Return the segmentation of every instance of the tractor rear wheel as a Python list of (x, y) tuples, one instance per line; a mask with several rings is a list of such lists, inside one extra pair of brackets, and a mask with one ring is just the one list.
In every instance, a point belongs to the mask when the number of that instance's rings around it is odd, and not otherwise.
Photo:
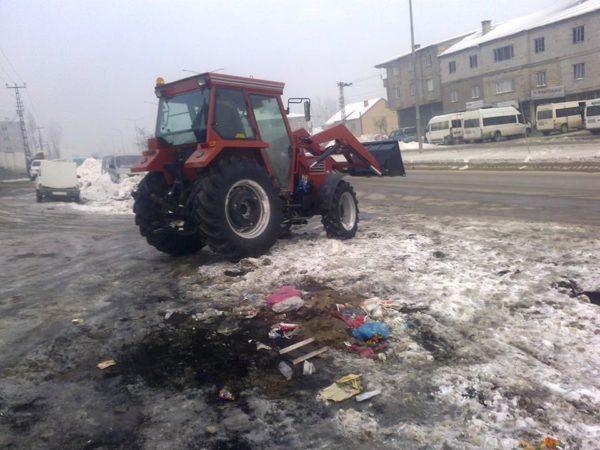
[(280, 198), (266, 170), (253, 160), (245, 158), (231, 158), (222, 160), (209, 169), (208, 173), (199, 179), (193, 202), (195, 218), (201, 232), (206, 238), (211, 248), (232, 261), (248, 256), (260, 256), (269, 250), (277, 240), (280, 234), (282, 219), (282, 207)]
[(335, 190), (329, 210), (322, 214), (322, 222), (328, 237), (340, 239), (349, 239), (355, 236), (358, 227), (359, 215), (358, 202), (354, 191), (351, 185), (345, 181), (340, 181)]
[(194, 223), (190, 221), (174, 220), (164, 206), (164, 201), (169, 189), (162, 173), (158, 172), (151, 172), (146, 175), (139, 185), (135, 197), (134, 207), (135, 221), (139, 228), (140, 234), (145, 237), (148, 243), (160, 251), (175, 256), (179, 256), (198, 252), (205, 244), (205, 240), (198, 232)]

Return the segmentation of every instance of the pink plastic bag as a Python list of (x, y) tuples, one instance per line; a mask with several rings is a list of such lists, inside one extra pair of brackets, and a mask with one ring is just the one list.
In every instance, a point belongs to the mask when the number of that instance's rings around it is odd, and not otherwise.
[(273, 305), (278, 303), (288, 298), (293, 297), (301, 297), (301, 292), (291, 285), (283, 286), (280, 289), (268, 296), (266, 300), (268, 305)]

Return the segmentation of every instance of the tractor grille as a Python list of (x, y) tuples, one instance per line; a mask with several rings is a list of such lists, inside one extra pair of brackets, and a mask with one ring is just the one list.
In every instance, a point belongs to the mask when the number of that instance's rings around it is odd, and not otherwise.
[(311, 167), (310, 172), (313, 173), (324, 173), (326, 169), (325, 168), (325, 161), (322, 161), (315, 165), (316, 166)]

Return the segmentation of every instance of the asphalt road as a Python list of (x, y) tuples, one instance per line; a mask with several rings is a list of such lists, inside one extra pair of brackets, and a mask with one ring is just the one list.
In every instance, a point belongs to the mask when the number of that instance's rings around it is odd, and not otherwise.
[(353, 178), (352, 182), (358, 194), (359, 201), (380, 206), (386, 205), (407, 213), (416, 213), (434, 216), (497, 217), (542, 222), (595, 225), (600, 224), (600, 174), (595, 173), (462, 171), (419, 171), (408, 171), (407, 177), (381, 178)]

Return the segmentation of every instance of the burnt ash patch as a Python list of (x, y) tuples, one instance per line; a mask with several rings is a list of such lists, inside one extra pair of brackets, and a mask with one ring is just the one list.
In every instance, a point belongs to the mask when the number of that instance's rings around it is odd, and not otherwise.
[[(271, 323), (260, 317), (231, 324), (226, 317), (210, 323), (198, 322), (190, 318), (177, 326), (165, 325), (149, 332), (141, 341), (118, 356), (118, 364), (113, 368), (122, 376), (125, 383), (132, 383), (141, 379), (150, 388), (173, 388), (179, 390), (190, 388), (213, 388), (207, 402), (222, 402), (217, 395), (218, 390), (226, 386), (237, 398), (240, 391), (255, 388), (261, 393), (269, 397), (289, 396), (291, 391), (298, 395), (318, 389), (330, 382), (331, 375), (324, 369), (311, 376), (302, 376), (301, 364), (294, 368), (294, 378), (289, 382), (279, 373), (278, 364), (283, 360), (278, 351), (278, 346), (288, 346), (302, 338), (272, 341), (267, 336)], [(257, 341), (270, 346), (273, 350), (257, 349)]]

